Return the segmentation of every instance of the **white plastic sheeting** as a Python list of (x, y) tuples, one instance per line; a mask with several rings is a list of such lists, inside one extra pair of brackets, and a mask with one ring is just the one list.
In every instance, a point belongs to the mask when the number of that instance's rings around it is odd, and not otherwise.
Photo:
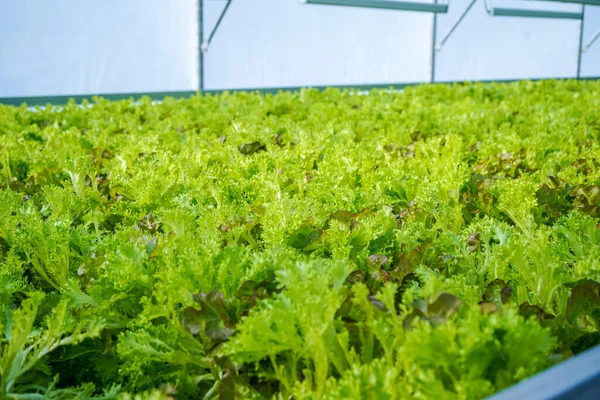
[[(303, 4), (298, 0), (234, 0), (204, 58), (204, 88), (211, 89), (407, 83), (429, 81), (434, 65), (435, 81), (576, 77), (581, 21), (571, 20), (489, 16), (484, 10), (484, 0), (479, 0), (432, 62), (433, 15), (426, 13)], [(197, 0), (1, 0), (0, 5), (0, 97), (175, 91), (196, 90), (198, 86), (198, 69)], [(582, 10), (580, 5), (519, 0), (488, 0), (496, 7), (572, 11)], [(471, 0), (450, 0), (449, 14), (437, 14), (437, 42)], [(600, 40), (581, 56), (581, 76), (600, 76)], [(204, 36), (208, 37), (226, 0), (204, 0)], [(586, 6), (583, 34), (584, 45), (600, 28), (600, 7)]]
[(195, 0), (1, 0), (0, 5), (0, 97), (106, 93), (195, 90), (197, 86), (197, 17)]
[[(581, 63), (581, 77), (600, 77), (600, 38), (590, 47), (590, 49), (582, 54)], [(584, 16), (583, 35), (583, 43), (584, 47), (600, 29), (600, 7), (586, 7)]]
[[(577, 62), (580, 31), (580, 21), (572, 20), (491, 16), (485, 12), (484, 0), (479, 0), (437, 55), (435, 73), (435, 79), (439, 81), (470, 80), (488, 80), (561, 77), (575, 77), (577, 73)], [(547, 2), (512, 0), (488, 0), (495, 7), (563, 11), (581, 11), (581, 5)], [(438, 17), (437, 30), (438, 42), (471, 0), (451, 0), (449, 14)]]
[(429, 81), (431, 70), (432, 16), (428, 13), (424, 13), (302, 4), (297, 0), (234, 0), (231, 5), (205, 57), (205, 89), (322, 85), (376, 84), (384, 83)]

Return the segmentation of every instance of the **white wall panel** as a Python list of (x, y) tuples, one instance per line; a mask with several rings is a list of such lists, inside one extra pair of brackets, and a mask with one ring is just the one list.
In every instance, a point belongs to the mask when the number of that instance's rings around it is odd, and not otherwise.
[(75, 94), (134, 92), (196, 90), (197, 86), (197, 24), (195, 0), (1, 0), (0, 5), (0, 97)]
[[(198, 87), (197, 30), (197, 0), (1, 0), (0, 5), (0, 97), (194, 90)], [(313, 5), (304, 4), (297, 0), (234, 0), (205, 57), (205, 89), (345, 85), (426, 82), (430, 80), (433, 16), (429, 13)], [(490, 16), (485, 12), (483, 0), (479, 0), (441, 51), (436, 53), (435, 78), (440, 81), (572, 77), (576, 76), (580, 21), (566, 20)], [(489, 0), (494, 6), (569, 11), (580, 10), (582, 6), (555, 2), (508, 0)], [(437, 41), (441, 38), (470, 0), (450, 0), (449, 14), (437, 14)], [(581, 59), (581, 76), (600, 76), (600, 40)], [(204, 0), (204, 33), (207, 38), (225, 4), (225, 0)], [(600, 29), (600, 7), (585, 6), (584, 44)]]
[(205, 57), (205, 89), (320, 85), (368, 84), (428, 81), (430, 76), (432, 32), (432, 14), (422, 13), (302, 4), (297, 0), (234, 0)]
[[(600, 38), (593, 43), (587, 52), (582, 53), (581, 64), (581, 77), (600, 77)], [(600, 7), (596, 7), (586, 6), (584, 15), (583, 36), (584, 47), (600, 29)]]
[[(437, 55), (435, 77), (436, 81), (518, 79), (531, 78), (576, 77), (580, 21), (570, 20), (491, 16), (486, 13), (483, 0), (479, 0), (445, 45)], [(576, 11), (582, 8), (578, 5), (532, 1), (510, 0), (490, 0), (494, 6), (507, 8), (540, 9), (559, 11)], [(471, 0), (451, 0), (449, 14), (438, 16), (437, 33), (438, 42)]]

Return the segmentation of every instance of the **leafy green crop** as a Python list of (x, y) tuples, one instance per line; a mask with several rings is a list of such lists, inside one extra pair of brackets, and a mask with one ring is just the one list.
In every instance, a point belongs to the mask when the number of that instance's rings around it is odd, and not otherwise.
[(600, 82), (547, 81), (502, 84), (426, 85), (398, 91), (379, 90), (367, 94), (329, 89), (267, 95), (239, 92), (154, 103), (149, 99), (110, 102), (97, 97), (93, 104), (31, 109), (0, 106), (0, 399), (77, 398), (167, 399), (171, 398), (388, 399), (480, 399), (600, 343)]

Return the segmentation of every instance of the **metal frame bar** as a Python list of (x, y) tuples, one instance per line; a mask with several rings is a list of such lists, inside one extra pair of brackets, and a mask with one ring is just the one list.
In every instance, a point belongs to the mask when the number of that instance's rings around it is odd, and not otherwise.
[(594, 400), (600, 398), (600, 345), (590, 349), (541, 372), (534, 376), (488, 398), (487, 400), (507, 400), (520, 399), (535, 400), (539, 399), (568, 400), (572, 399), (583, 400)]
[(600, 6), (600, 0), (528, 0), (531, 1), (544, 1), (557, 2), (571, 4), (578, 4), (587, 5)]
[(227, 0), (227, 2), (220, 15), (207, 40), (206, 42), (202, 44), (201, 51), (206, 52), (221, 23), (228, 9), (232, 2), (232, 0)]
[(589, 49), (600, 36), (600, 31), (599, 29), (596, 33), (581, 50), (581, 52), (587, 52)]
[(431, 3), (427, 3), (408, 1), (384, 0), (304, 0), (306, 4), (338, 6), (352, 7), (371, 8), (410, 11), (440, 13), (447, 13), (448, 9), (448, 4)]
[(471, 2), (457, 19), (450, 29), (447, 32), (439, 43), (435, 45), (435, 51), (440, 51), (443, 46), (447, 41), (458, 26), (464, 19), (469, 12), (477, 1), (478, 0), (472, 0)]
[(584, 15), (580, 12), (573, 12), (553, 11), (535, 10), (531, 10), (511, 8), (502, 8), (496, 7), (491, 9), (491, 16), (514, 17), (539, 18), (558, 19), (562, 19), (581, 20)]
[(584, 29), (585, 13), (585, 5), (583, 5), (582, 8), (582, 16), (580, 24), (580, 30), (578, 46), (579, 52), (578, 50), (577, 59), (577, 78), (580, 78), (581, 74), (581, 67), (583, 48), (583, 33)]
[[(437, 38), (437, 15), (435, 12), (432, 16), (433, 19), (432, 24), (432, 40), (431, 47), (432, 45), (431, 52), (431, 66), (430, 81), (432, 84), (435, 80), (436, 60), (436, 56), (435, 45)], [(439, 0), (434, 0), (435, 4)]]
[[(15, 97), (0, 97), (0, 104), (19, 106), (24, 103), (30, 105), (45, 105), (49, 104), (56, 105), (65, 104), (72, 98), (76, 103), (80, 103), (85, 99), (93, 103), (95, 96), (109, 100), (119, 100), (138, 99), (142, 97), (147, 96), (155, 100), (160, 100), (167, 97), (180, 98), (185, 98), (200, 94), (203, 95), (215, 95), (226, 93), (246, 92), (251, 93), (275, 94), (279, 92), (295, 92), (305, 88), (309, 88), (319, 90), (324, 90), (328, 88), (335, 88), (345, 90), (359, 90), (390, 89), (397, 90), (412, 86), (427, 84), (430, 82), (409, 82), (405, 83), (391, 83), (356, 85), (318, 86), (263, 87), (265, 88), (241, 88), (206, 90), (201, 93), (197, 91), (150, 92), (71, 95), (45, 96)], [(571, 80), (575, 77), (558, 77), (556, 78), (541, 78), (519, 79), (495, 80), (483, 80), (474, 82), (487, 83), (506, 83), (522, 81), (563, 80)], [(433, 84), (442, 85), (463, 84), (465, 81), (438, 81)], [(600, 80), (600, 76), (582, 77), (579, 80), (585, 81), (590, 80)]]
[(199, 69), (198, 73), (199, 85), (198, 90), (203, 92), (204, 88), (204, 51), (202, 50), (202, 46), (204, 39), (204, 32), (203, 34), (204, 26), (204, 17), (203, 12), (204, 0), (197, 0), (198, 8), (198, 47)]
[(488, 4), (488, 0), (484, 0), (484, 4), (486, 11), (490, 16), (513, 17), (537, 18), (560, 19), (583, 20), (583, 12), (570, 12), (556, 11), (534, 10), (511, 8), (493, 7)]

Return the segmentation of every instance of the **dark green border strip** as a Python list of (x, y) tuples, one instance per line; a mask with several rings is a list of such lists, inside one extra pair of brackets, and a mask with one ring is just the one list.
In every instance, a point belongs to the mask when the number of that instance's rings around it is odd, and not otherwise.
[[(201, 93), (197, 91), (173, 91), (171, 92), (150, 92), (128, 93), (99, 94), (79, 95), (47, 96), (21, 97), (8, 97), (0, 98), (0, 104), (19, 106), (25, 103), (30, 106), (51, 104), (56, 105), (66, 104), (72, 98), (78, 105), (85, 99), (89, 102), (93, 102), (94, 97), (98, 97), (110, 100), (137, 99), (147, 96), (154, 100), (160, 100), (166, 97), (181, 98), (186, 98)], [(392, 83), (361, 85), (304, 86), (261, 88), (247, 88), (208, 90), (203, 91), (202, 94), (207, 95), (215, 95), (223, 93), (248, 92), (257, 92), (265, 94), (275, 94), (279, 92), (292, 92), (307, 88), (322, 90), (329, 88), (356, 90), (387, 89), (402, 89), (410, 86), (427, 85), (432, 83), (426, 82), (415, 82), (411, 83)], [(468, 81), (439, 81), (432, 84), (436, 85), (461, 84), (480, 83), (506, 83), (523, 81), (562, 80), (600, 80), (600, 76), (582, 77), (578, 79), (574, 77), (564, 78), (538, 78), (526, 79), (492, 80)]]
[(30, 106), (51, 104), (52, 105), (59, 105), (66, 104), (70, 99), (74, 99), (76, 103), (80, 104), (84, 99), (93, 102), (93, 97), (101, 97), (110, 100), (119, 100), (135, 98), (139, 98), (143, 96), (148, 96), (155, 100), (159, 100), (169, 96), (179, 98), (189, 97), (197, 93), (197, 91), (179, 91), (175, 92), (158, 92), (136, 93), (120, 93), (106, 94), (74, 95), (44, 96), (22, 97), (10, 97), (0, 98), (0, 104), (4, 104), (18, 106), (24, 103)]

